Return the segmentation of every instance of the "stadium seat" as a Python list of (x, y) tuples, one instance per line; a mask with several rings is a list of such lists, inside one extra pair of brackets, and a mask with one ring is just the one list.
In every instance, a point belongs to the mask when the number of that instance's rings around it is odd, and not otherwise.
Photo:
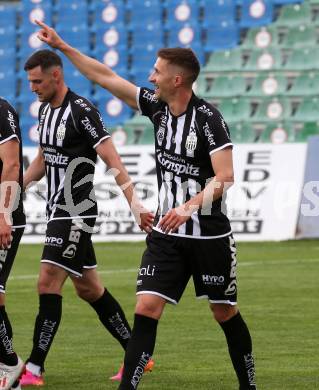
[(160, 47), (162, 47), (164, 43), (164, 31), (160, 22), (158, 21), (151, 23), (147, 23), (143, 25), (137, 26), (135, 27), (133, 32), (131, 32), (131, 47), (138, 46), (146, 46), (150, 45)]
[(0, 5), (0, 27), (2, 27), (3, 29), (4, 26), (9, 27), (7, 26), (12, 26), (12, 29), (15, 29), (17, 22), (17, 16), (16, 7), (10, 7), (7, 5)]
[(119, 70), (123, 71), (124, 69), (126, 70), (128, 66), (128, 52), (126, 48), (127, 47), (116, 47), (108, 48), (100, 47), (95, 51), (95, 55), (97, 59), (110, 67), (119, 74)]
[(127, 47), (128, 43), (128, 33), (126, 28), (124, 24), (115, 24), (117, 25), (109, 24), (103, 25), (97, 25), (94, 30), (95, 34), (95, 49), (99, 49), (102, 47)]
[(310, 121), (304, 123), (302, 129), (296, 132), (295, 139), (296, 142), (306, 142), (310, 136), (319, 135), (319, 122), (317, 121), (310, 122)]
[(235, 1), (231, 0), (203, 0), (202, 3), (203, 14), (202, 23), (205, 28), (209, 26), (219, 26), (222, 22), (226, 22), (233, 23), (236, 19), (236, 5)]
[(296, 77), (292, 84), (291, 88), (285, 93), (290, 96), (319, 96), (319, 73), (309, 72), (311, 73), (303, 73)]
[(311, 11), (311, 7), (308, 1), (302, 2), (304, 3), (287, 5), (281, 8), (278, 18), (275, 23), (277, 26), (284, 27), (288, 27), (304, 25), (311, 25), (312, 16)]
[(159, 22), (162, 29), (163, 27), (163, 9), (160, 1), (156, 0), (130, 0), (127, 4), (129, 12), (129, 20), (130, 20), (128, 28), (132, 31), (134, 31), (136, 27), (140, 27), (142, 22), (142, 26)]
[(259, 26), (263, 26), (268, 24), (272, 22), (273, 20), (274, 9), (272, 1), (256, 0), (242, 0), (240, 23), (241, 28), (249, 28)]
[(316, 95), (316, 97), (308, 97), (304, 98), (302, 102), (299, 105), (292, 119), (296, 122), (304, 123), (305, 122), (314, 122), (319, 121), (319, 112), (318, 108), (319, 104), (319, 99)]
[(251, 109), (250, 100), (243, 98), (234, 98), (230, 99), (227, 98), (222, 100), (218, 107), (219, 111), (221, 112), (227, 123), (238, 122), (244, 121), (249, 119), (251, 115)]
[(5, 48), (0, 47), (0, 73), (2, 72), (6, 72), (9, 70), (13, 71), (16, 70), (16, 51), (15, 47)]
[(143, 116), (138, 113), (136, 113), (132, 118), (126, 121), (123, 127), (128, 137), (127, 142), (133, 144), (154, 144), (154, 133), (153, 126), (149, 118)]
[(281, 51), (277, 48), (270, 48), (265, 50), (261, 49), (256, 49), (251, 51), (248, 59), (246, 63), (243, 68), (243, 70), (248, 71), (269, 71), (278, 70), (282, 69), (282, 56)]
[(317, 47), (310, 48), (302, 48), (294, 49), (290, 55), (289, 55), (287, 60), (283, 67), (283, 70), (290, 71), (297, 71), (314, 70), (318, 70), (319, 56), (319, 48)]
[(191, 47), (192, 45), (202, 41), (202, 32), (201, 28), (199, 24), (194, 22), (192, 23), (181, 24), (178, 29), (170, 31), (168, 35), (168, 47), (175, 47), (179, 46), (186, 47)]
[(230, 134), (231, 140), (234, 144), (239, 143), (252, 143), (256, 142), (257, 134), (253, 127), (251, 123), (247, 122), (243, 121), (245, 122), (229, 123), (228, 124), (230, 130)]
[(65, 81), (68, 86), (69, 87), (76, 93), (83, 96), (88, 99), (90, 100), (91, 98), (92, 93), (93, 89), (91, 82), (86, 78), (75, 68), (72, 69), (74, 70), (65, 72)]
[(265, 49), (271, 47), (277, 47), (280, 43), (280, 35), (279, 31), (276, 26), (272, 25), (268, 25), (270, 26), (257, 27), (249, 29), (248, 30), (246, 35), (241, 46), (244, 49)]
[(119, 24), (122, 25), (126, 23), (126, 9), (123, 0), (118, 0), (116, 1), (112, 1), (108, 3), (101, 1), (94, 1), (91, 3), (94, 8), (94, 26), (107, 25), (115, 25)]
[(149, 82), (149, 77), (152, 71), (153, 71), (153, 67), (152, 67), (148, 69), (143, 69), (135, 71), (135, 73), (131, 73), (133, 83), (138, 86), (141, 86), (153, 89), (154, 87), (154, 85), (153, 84)]
[(165, 23), (165, 29), (170, 30), (180, 29), (181, 25), (188, 23), (194, 24), (199, 23), (200, 11), (200, 7), (199, 3), (195, 0), (171, 0), (173, 1), (168, 1), (164, 4), (166, 16)]
[(217, 72), (234, 71), (242, 71), (243, 60), (242, 55), (242, 51), (239, 49), (232, 49), (234, 50), (219, 51), (213, 52), (209, 57), (208, 61), (206, 65), (202, 70), (203, 73)]
[(306, 26), (307, 25), (301, 25), (299, 26), (295, 26), (288, 29), (282, 42), (280, 46), (287, 48), (287, 49), (296, 48), (315, 47), (317, 43), (317, 32), (315, 27), (310, 25)]
[(258, 138), (258, 142), (270, 143), (277, 144), (281, 144), (287, 142), (295, 142), (295, 135), (293, 125), (289, 122), (273, 122), (268, 124), (264, 130), (263, 130)]
[[(0, 70), (0, 96), (2, 96), (6, 99), (12, 102), (15, 101), (16, 95), (16, 91), (17, 87), (16, 82), (16, 74), (13, 68), (9, 69), (8, 68), (3, 71)], [(1, 56), (0, 59), (1, 61)]]
[(202, 92), (203, 98), (212, 99), (212, 98), (237, 97), (241, 96), (245, 93), (246, 89), (246, 81), (244, 77), (238, 76), (219, 76), (214, 79), (208, 91)]
[(252, 97), (263, 97), (277, 95), (285, 95), (287, 90), (288, 84), (288, 79), (283, 75), (275, 74), (277, 75), (271, 74), (267, 74), (265, 75), (261, 74), (256, 77), (252, 82), (249, 89), (247, 90), (246, 95)]
[(33, 2), (23, 2), (19, 8), (20, 20), (20, 24), (19, 26), (22, 33), (39, 26), (37, 26), (34, 22), (35, 19), (42, 21), (52, 26), (53, 9), (52, 8), (51, 2), (31, 3)]
[(4, 25), (0, 25), (0, 46), (2, 50), (4, 50), (14, 48), (16, 51), (17, 43), (17, 36), (15, 28), (13, 26), (5, 27), (1, 27)]
[(86, 48), (86, 52), (90, 50), (91, 43), (90, 36), (90, 32), (87, 24), (85, 23), (80, 24), (76, 25), (70, 24), (64, 22), (56, 24), (56, 30), (60, 36), (68, 42), (71, 46), (80, 47)]
[(281, 121), (290, 118), (292, 112), (292, 108), (289, 100), (284, 98), (265, 98), (259, 104), (253, 117), (252, 116), (252, 121), (256, 123), (260, 123), (272, 121)]
[(205, 41), (204, 48), (206, 52), (209, 52), (221, 50), (225, 50), (236, 47), (239, 42), (239, 27), (237, 22), (231, 20), (229, 21), (223, 21), (218, 25), (207, 25), (205, 32), (206, 32), (206, 36)]
[(112, 96), (108, 96), (107, 94), (103, 94), (105, 95), (99, 97), (99, 98), (96, 102), (99, 110), (104, 120), (107, 127), (122, 124), (131, 116), (132, 110), (125, 104), (120, 100)]
[(60, 1), (55, 5), (56, 15), (56, 25), (63, 26), (69, 26), (67, 27), (75, 26), (88, 25), (88, 16), (89, 14), (88, 9), (88, 5), (86, 1), (80, 1)]

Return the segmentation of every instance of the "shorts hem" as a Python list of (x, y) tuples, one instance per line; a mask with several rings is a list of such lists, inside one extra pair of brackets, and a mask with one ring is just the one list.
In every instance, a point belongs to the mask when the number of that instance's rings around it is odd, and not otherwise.
[(208, 300), (210, 303), (217, 304), (228, 304), (232, 306), (233, 306), (237, 305), (237, 301), (235, 302), (234, 302), (227, 300), (219, 300), (209, 299), (209, 297), (206, 295), (201, 295), (203, 296), (198, 296), (195, 298), (200, 299), (208, 299)]
[(92, 269), (97, 268), (97, 265), (92, 265), (94, 266), (83, 266), (83, 269)]
[(82, 274), (75, 271), (69, 268), (62, 265), (61, 264), (50, 260), (43, 259), (42, 258), (41, 263), (49, 263), (57, 266), (61, 268), (62, 268), (70, 273), (74, 274), (75, 276), (82, 277)]
[(231, 235), (232, 234), (232, 230), (231, 230), (228, 232), (220, 235), (214, 236), (197, 236), (184, 234), (174, 233), (170, 233), (166, 234), (156, 226), (153, 226), (153, 230), (166, 236), (171, 236), (185, 238), (201, 240), (209, 240), (223, 238)]
[(142, 295), (146, 294), (155, 295), (160, 297), (163, 298), (171, 303), (175, 304), (175, 306), (178, 302), (175, 300), (163, 294), (154, 291), (150, 291), (144, 290), (143, 291), (139, 291), (135, 294), (138, 295)]

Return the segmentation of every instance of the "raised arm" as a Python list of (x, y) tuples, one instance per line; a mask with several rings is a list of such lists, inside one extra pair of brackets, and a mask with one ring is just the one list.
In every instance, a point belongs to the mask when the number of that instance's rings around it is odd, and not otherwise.
[(111, 92), (115, 96), (130, 106), (134, 109), (138, 109), (136, 101), (137, 87), (125, 79), (116, 74), (112, 69), (98, 61), (82, 53), (75, 48), (71, 46), (61, 38), (53, 28), (51, 28), (44, 23), (36, 20), (36, 22), (41, 28), (38, 34), (38, 38), (53, 48), (56, 48), (65, 54), (74, 65), (85, 77)]

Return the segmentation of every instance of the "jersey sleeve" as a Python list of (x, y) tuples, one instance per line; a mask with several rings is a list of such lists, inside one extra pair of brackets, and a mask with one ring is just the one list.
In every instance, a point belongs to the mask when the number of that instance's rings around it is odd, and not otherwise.
[(233, 145), (230, 138), (230, 134), (228, 126), (225, 121), (221, 114), (217, 110), (213, 116), (208, 117), (206, 122), (203, 128), (204, 137), (210, 156), (214, 153), (227, 147), (232, 147)]
[(158, 99), (157, 99), (154, 91), (150, 89), (142, 87), (137, 89), (137, 96), (136, 98), (139, 111), (142, 115), (149, 117), (152, 121), (153, 114), (158, 111), (158, 110), (160, 103)]
[(17, 114), (10, 104), (3, 100), (0, 105), (0, 144), (4, 143), (9, 140), (15, 138), (19, 140), (18, 136), (17, 131), (19, 127), (19, 120)]
[(104, 140), (110, 137), (110, 133), (107, 130), (102, 117), (99, 111), (95, 107), (91, 106), (86, 106), (84, 110), (81, 110), (78, 123), (78, 127), (81, 133), (83, 133), (86, 138), (92, 147), (95, 148)]

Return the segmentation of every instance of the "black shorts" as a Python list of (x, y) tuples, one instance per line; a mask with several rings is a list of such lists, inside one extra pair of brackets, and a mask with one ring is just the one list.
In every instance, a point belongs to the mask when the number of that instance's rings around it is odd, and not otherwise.
[(84, 219), (76, 218), (74, 219), (66, 219), (52, 220), (48, 222), (47, 227), (44, 247), (41, 262), (44, 262), (53, 264), (63, 268), (68, 272), (77, 276), (82, 276), (83, 269), (95, 268), (97, 266), (95, 253), (91, 239), (92, 230), (95, 223), (95, 218)]
[(146, 238), (147, 248), (143, 255), (137, 279), (137, 295), (149, 293), (160, 296), (172, 303), (177, 303), (181, 297), (186, 286), (192, 275), (196, 294), (197, 298), (208, 298), (211, 303), (224, 303), (232, 305), (237, 304), (236, 255), (236, 246), (232, 235), (214, 239), (195, 239), (163, 234), (153, 230)]
[(0, 250), (0, 293), (5, 293), (5, 289), (6, 283), (13, 265), (20, 241), (24, 231), (24, 227), (17, 228), (12, 228), (12, 240), (10, 248), (4, 250)]

